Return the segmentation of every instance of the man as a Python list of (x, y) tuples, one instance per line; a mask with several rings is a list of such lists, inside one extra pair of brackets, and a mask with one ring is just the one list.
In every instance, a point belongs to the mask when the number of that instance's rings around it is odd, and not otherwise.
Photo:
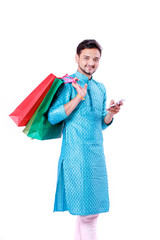
[[(94, 40), (85, 40), (77, 46), (76, 61), (78, 65), (78, 69), (75, 74), (71, 75), (74, 78), (75, 82), (64, 84), (60, 87), (48, 113), (48, 119), (51, 124), (55, 124), (62, 121), (64, 122), (62, 146), (58, 165), (56, 194), (55, 195), (54, 211), (68, 211), (73, 215), (78, 215), (75, 234), (75, 240), (82, 238), (96, 240), (96, 221), (99, 214), (100, 213), (109, 211), (108, 180), (103, 146), (103, 137), (102, 130), (106, 129), (113, 121), (113, 116), (119, 112), (121, 104), (114, 107), (110, 107), (110, 110), (106, 111), (106, 91), (103, 84), (94, 80), (92, 75), (98, 68), (102, 50), (99, 44)], [(112, 99), (110, 106), (115, 103)]]

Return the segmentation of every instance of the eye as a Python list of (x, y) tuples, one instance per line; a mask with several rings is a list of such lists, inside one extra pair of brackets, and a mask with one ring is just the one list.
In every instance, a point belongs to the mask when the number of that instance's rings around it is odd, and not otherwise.
[(99, 58), (95, 58), (94, 61), (95, 62), (99, 62)]
[(84, 56), (85, 61), (86, 60), (89, 60), (89, 56)]

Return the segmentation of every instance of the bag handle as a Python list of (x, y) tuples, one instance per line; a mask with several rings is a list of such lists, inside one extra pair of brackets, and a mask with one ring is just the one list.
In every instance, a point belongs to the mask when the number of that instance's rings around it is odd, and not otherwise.
[(60, 79), (63, 79), (64, 80), (64, 84), (72, 82), (76, 83), (75, 82), (77, 81), (72, 79), (75, 79), (67, 74), (65, 75)]

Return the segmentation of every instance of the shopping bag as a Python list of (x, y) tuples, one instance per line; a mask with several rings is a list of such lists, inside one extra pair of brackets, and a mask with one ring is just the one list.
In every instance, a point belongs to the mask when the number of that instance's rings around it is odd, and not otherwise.
[(16, 109), (9, 115), (13, 121), (18, 125), (16, 126), (26, 126), (26, 125), (31, 118), (42, 101), (46, 95), (50, 88), (56, 77), (52, 74), (51, 74), (45, 78), (32, 92), (28, 95)]
[(47, 114), (49, 107), (50, 107), (56, 93), (59, 88), (64, 82), (62, 79), (56, 78), (55, 79), (52, 85), (47, 94), (28, 123), (23, 131), (27, 136), (32, 138), (34, 139), (43, 140), (59, 138), (62, 136), (63, 127), (64, 123), (63, 121), (54, 125), (53, 125), (49, 123)]

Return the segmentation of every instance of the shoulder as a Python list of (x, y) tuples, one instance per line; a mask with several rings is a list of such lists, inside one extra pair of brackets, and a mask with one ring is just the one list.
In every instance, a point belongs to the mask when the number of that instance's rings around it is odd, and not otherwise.
[[(66, 91), (71, 91), (72, 86), (72, 82), (67, 82), (69, 83), (63, 83), (60, 87), (60, 91), (63, 91), (61, 90)], [(74, 78), (76, 76), (75, 72), (74, 74), (69, 74), (69, 76)]]
[(76, 76), (75, 72), (74, 74), (68, 75), (74, 78), (76, 77)]
[(71, 84), (69, 83), (65, 83), (67, 84), (62, 83), (58, 90), (56, 95), (59, 96), (59, 95), (63, 95), (70, 94), (71, 90)]

